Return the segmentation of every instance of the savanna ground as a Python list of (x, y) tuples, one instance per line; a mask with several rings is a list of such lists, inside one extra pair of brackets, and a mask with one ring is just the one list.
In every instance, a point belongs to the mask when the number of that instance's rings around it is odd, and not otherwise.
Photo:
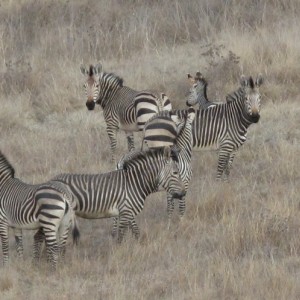
[[(99, 107), (93, 112), (87, 111), (82, 86), (85, 78), (80, 74), (79, 66), (101, 61), (105, 70), (123, 77), (126, 85), (138, 89), (156, 89), (169, 95), (175, 108), (183, 108), (188, 87), (186, 73), (200, 70), (209, 82), (209, 98), (224, 101), (225, 95), (238, 87), (240, 74), (251, 75), (263, 74), (265, 82), (261, 89), (262, 99), (261, 120), (250, 128), (247, 141), (235, 158), (230, 181), (225, 183), (215, 181), (217, 153), (208, 151), (195, 152), (193, 157), (194, 175), (187, 198), (187, 212), (181, 223), (175, 214), (169, 231), (167, 226), (165, 193), (160, 192), (148, 198), (143, 212), (136, 218), (141, 230), (141, 239), (137, 242), (129, 235), (121, 247), (109, 236), (112, 220), (80, 220), (81, 240), (78, 247), (73, 247), (70, 240), (65, 264), (58, 267), (57, 273), (50, 273), (44, 259), (37, 269), (31, 266), (33, 232), (27, 231), (24, 238), (26, 260), (18, 262), (12, 235), (10, 239), (11, 260), (10, 269), (0, 269), (0, 299), (7, 299), (300, 299), (300, 225), (299, 196), (300, 172), (299, 166), (300, 112), (299, 106), (300, 62), (299, 18), (300, 2), (296, 0), (223, 1), (219, 0), (157, 1), (86, 0), (60, 1), (33, 0), (11, 1), (2, 0), (0, 8), (0, 133), (0, 148), (15, 168), (17, 176), (30, 184), (42, 182), (61, 172), (92, 173), (111, 171), (114, 167), (110, 162), (110, 152), (102, 114)], [(125, 136), (121, 131), (118, 137), (118, 157), (127, 151)], [(140, 145), (140, 134), (136, 139), (136, 145)]]

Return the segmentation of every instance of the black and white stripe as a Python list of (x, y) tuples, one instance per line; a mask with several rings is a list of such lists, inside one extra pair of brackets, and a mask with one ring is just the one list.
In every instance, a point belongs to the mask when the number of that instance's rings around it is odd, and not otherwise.
[(145, 143), (151, 149), (174, 145), (176, 139), (178, 134), (180, 121), (181, 121), (176, 114), (173, 114), (169, 111), (160, 112), (148, 120), (144, 127), (143, 134), (142, 150)]
[[(193, 148), (202, 148), (214, 145), (218, 145), (219, 153), (217, 173), (217, 178), (221, 178), (223, 174), (226, 180), (229, 175), (230, 171), (235, 154), (238, 149), (246, 140), (247, 129), (250, 125), (259, 121), (260, 115), (260, 101), (261, 97), (259, 91), (259, 86), (264, 82), (261, 75), (254, 81), (252, 77), (246, 78), (242, 75), (241, 82), (241, 87), (236, 91), (227, 96), (226, 103), (222, 104), (203, 110), (197, 110), (193, 126)], [(186, 110), (177, 110), (176, 113), (180, 118), (186, 114)]]
[(86, 105), (89, 110), (93, 110), (96, 103), (102, 107), (107, 127), (107, 132), (109, 136), (113, 162), (115, 160), (116, 140), (116, 134), (119, 128), (126, 132), (129, 152), (134, 149), (134, 143), (133, 132), (141, 131), (146, 121), (161, 110), (171, 110), (171, 103), (165, 94), (160, 94), (150, 91), (136, 91), (123, 85), (123, 80), (119, 77), (111, 73), (102, 72), (102, 68), (101, 64), (97, 64), (94, 68), (93, 64), (87, 69), (81, 65), (81, 72), (88, 78), (84, 86), (87, 97)]
[(174, 198), (182, 198), (185, 194), (184, 187), (179, 175), (177, 167), (172, 157), (172, 153), (169, 147), (163, 149), (149, 150), (138, 154), (132, 159), (123, 160), (122, 169), (102, 174), (90, 175), (63, 174), (52, 179), (65, 185), (70, 189), (75, 201), (74, 210), (76, 214), (81, 217), (90, 219), (97, 218), (118, 217), (119, 221), (118, 242), (122, 240), (126, 228), (131, 227), (135, 236), (139, 237), (139, 230), (133, 218), (142, 210), (146, 197), (150, 194), (158, 191), (159, 187), (164, 187)]
[[(8, 227), (13, 228), (15, 233), (17, 251), (19, 256), (23, 257), (22, 232), (23, 229), (41, 229), (46, 238), (48, 256), (52, 268), (55, 269), (57, 264), (58, 252), (61, 248), (64, 248), (69, 228), (70, 222), (75, 220), (72, 208), (70, 205), (71, 200), (71, 196), (62, 185), (55, 182), (50, 182), (38, 185), (30, 185), (25, 183), (14, 177), (14, 169), (0, 151), (0, 234), (2, 245), (4, 266), (8, 263), (9, 258), (8, 239)], [(77, 235), (78, 231), (75, 223), (73, 233)]]

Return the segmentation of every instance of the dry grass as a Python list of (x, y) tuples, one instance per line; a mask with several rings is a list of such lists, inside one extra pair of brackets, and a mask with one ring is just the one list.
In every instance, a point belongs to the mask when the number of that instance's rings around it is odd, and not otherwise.
[[(55, 274), (50, 274), (44, 260), (37, 269), (31, 266), (32, 232), (25, 232), (25, 262), (18, 261), (14, 248), (14, 239), (10, 237), (11, 267), (0, 274), (0, 299), (7, 299), (233, 299), (300, 299), (299, 281), (300, 277), (299, 200), (300, 173), (298, 160), (300, 155), (299, 64), (300, 52), (298, 12), (300, 8), (300, 2), (295, 0), (260, 0), (245, 4), (240, 1), (203, 0), (175, 1), (103, 1), (79, 0), (60, 2), (33, 0), (1, 1), (0, 22), (0, 98), (1, 108), (0, 113), (1, 149), (15, 167), (18, 177), (30, 183), (42, 182), (61, 172), (95, 173), (111, 170), (109, 148), (102, 113), (98, 107), (94, 113), (86, 110), (79, 65), (101, 61), (105, 69), (124, 77), (126, 85), (139, 89), (152, 88), (167, 92), (176, 107), (184, 107), (184, 98), (188, 88), (185, 81), (186, 73), (200, 71), (207, 77), (209, 84), (209, 97), (223, 100), (226, 94), (236, 87), (241, 73), (256, 75), (261, 72), (267, 78), (261, 89), (263, 97), (261, 121), (250, 128), (247, 141), (235, 158), (230, 183), (215, 182), (217, 153), (207, 151), (195, 152), (193, 157), (194, 175), (188, 195), (186, 216), (181, 222), (174, 216), (171, 229), (167, 230), (165, 194), (161, 193), (149, 197), (143, 211), (137, 218), (142, 234), (140, 241), (136, 242), (130, 237), (119, 247), (109, 236), (112, 220), (79, 220), (82, 237), (79, 247), (68, 246), (67, 260)], [(120, 133), (118, 139), (118, 156), (127, 150), (124, 134)], [(140, 145), (140, 135), (135, 141)]]

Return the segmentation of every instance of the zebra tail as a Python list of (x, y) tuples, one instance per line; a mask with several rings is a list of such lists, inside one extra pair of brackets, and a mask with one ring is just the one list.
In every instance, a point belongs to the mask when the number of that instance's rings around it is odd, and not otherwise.
[(73, 244), (79, 245), (78, 244), (80, 236), (80, 232), (78, 226), (77, 219), (75, 215), (75, 213), (73, 213), (72, 224), (72, 230)]

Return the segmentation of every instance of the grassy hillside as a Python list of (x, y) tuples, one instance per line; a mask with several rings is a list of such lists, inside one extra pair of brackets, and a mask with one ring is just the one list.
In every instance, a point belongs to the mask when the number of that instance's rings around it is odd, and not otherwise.
[[(175, 108), (185, 108), (185, 96), (189, 87), (186, 80), (186, 73), (202, 72), (209, 82), (208, 98), (224, 101), (226, 94), (238, 88), (240, 74), (251, 75), (263, 74), (265, 82), (261, 89), (262, 99), (261, 120), (250, 128), (247, 141), (236, 156), (230, 181), (225, 183), (215, 181), (217, 153), (209, 151), (196, 151), (193, 157), (194, 175), (187, 198), (187, 209), (185, 217), (180, 223), (176, 213), (167, 231), (166, 196), (162, 191), (148, 198), (143, 212), (136, 218), (141, 230), (141, 239), (137, 242), (130, 237), (119, 247), (109, 234), (113, 220), (79, 220), (82, 237), (79, 246), (75, 249), (69, 241), (66, 263), (54, 274), (49, 273), (45, 259), (37, 269), (31, 265), (33, 232), (27, 231), (24, 238), (25, 250), (25, 262), (18, 261), (14, 247), (14, 238), (10, 237), (11, 265), (9, 269), (0, 271), (0, 299), (7, 299), (225, 299), (300, 299), (300, 278), (299, 199), (300, 173), (299, 169), (300, 111), (299, 104), (300, 62), (299, 20), (300, 2), (296, 0), (223, 1), (219, 0), (157, 1), (136, 0), (124, 1), (85, 0), (63, 1), (29, 0), (13, 1), (3, 0), (0, 7), (0, 133), (0, 148), (15, 168), (17, 177), (29, 183), (42, 182), (61, 172), (92, 173), (109, 171), (114, 168), (109, 161), (110, 153), (103, 115), (99, 107), (93, 112), (86, 111), (83, 87), (84, 79), (79, 70), (80, 63), (87, 65), (100, 61), (106, 71), (115, 73), (122, 77), (126, 85), (136, 89), (156, 89), (169, 95)], [(117, 153), (119, 157), (127, 151), (125, 135), (120, 131), (118, 138)], [(136, 135), (136, 145), (140, 146), (141, 136)]]

